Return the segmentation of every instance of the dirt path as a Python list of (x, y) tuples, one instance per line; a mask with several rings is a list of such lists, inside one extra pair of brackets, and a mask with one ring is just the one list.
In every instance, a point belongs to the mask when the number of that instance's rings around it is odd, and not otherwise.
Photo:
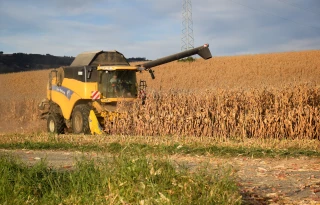
[(320, 158), (309, 158), (305, 157), (301, 158), (276, 159), (272, 158), (265, 158), (261, 159), (244, 157), (228, 158), (223, 158), (199, 156), (198, 157), (175, 156), (171, 158), (181, 163), (181, 162), (185, 161), (190, 167), (199, 165), (200, 163), (205, 162), (213, 166), (226, 165), (230, 165), (237, 171), (238, 181), (243, 197), (248, 204), (320, 204)]
[[(260, 159), (256, 158), (241, 157), (231, 158), (222, 158), (211, 156), (197, 156), (173, 155), (168, 157), (174, 164), (179, 165), (183, 164), (188, 166), (192, 170), (205, 164), (214, 169), (222, 165), (228, 165), (237, 171), (238, 181), (244, 200), (246, 204), (320, 204), (320, 158), (307, 158), (309, 157), (283, 159), (265, 158)], [(94, 152), (60, 151), (55, 151), (47, 150), (43, 151), (27, 150), (0, 150), (0, 156), (8, 153), (16, 155), (23, 161), (32, 164), (37, 162), (42, 159), (46, 160), (49, 166), (61, 169), (71, 169), (75, 165), (76, 159), (83, 157), (97, 159), (95, 158), (113, 157), (109, 154), (101, 154)]]

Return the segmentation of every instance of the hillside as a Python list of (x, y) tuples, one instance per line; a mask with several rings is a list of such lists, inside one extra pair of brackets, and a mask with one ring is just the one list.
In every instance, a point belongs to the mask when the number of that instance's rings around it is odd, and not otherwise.
[[(208, 61), (200, 60), (191, 63), (175, 62), (170, 63), (154, 68), (156, 79), (152, 80), (148, 72), (141, 73), (137, 73), (138, 79), (147, 80), (148, 90), (167, 91), (171, 89), (178, 90), (191, 90), (196, 91), (192, 97), (196, 100), (201, 100), (201, 95), (196, 94), (209, 89), (215, 92), (207, 96), (213, 99), (219, 95), (223, 98), (233, 94), (229, 90), (254, 90), (246, 96), (240, 97), (244, 94), (240, 91), (235, 93), (245, 102), (248, 99), (256, 100), (256, 103), (263, 103), (260, 98), (264, 89), (271, 90), (272, 95), (277, 97), (281, 102), (281, 95), (289, 97), (293, 93), (297, 99), (302, 96), (304, 101), (313, 102), (318, 106), (318, 90), (320, 83), (320, 50), (308, 51), (252, 55), (224, 57), (214, 57)], [(46, 97), (46, 87), (48, 78), (49, 70), (41, 70), (16, 73), (0, 74), (0, 107), (1, 117), (0, 132), (25, 132), (45, 130), (45, 121), (40, 121), (37, 108), (39, 102)], [(272, 91), (273, 89), (286, 91), (289, 88), (296, 88), (283, 94)], [(311, 88), (300, 87), (298, 87), (303, 84), (308, 84)], [(314, 99), (308, 99), (309, 94), (313, 95)], [(234, 99), (232, 102), (237, 103)]]
[(39, 54), (28, 54), (22, 53), (4, 54), (0, 51), (0, 73), (6, 73), (17, 72), (35, 70), (48, 69), (46, 68), (65, 66), (70, 65), (71, 63), (74, 59), (74, 57), (62, 56), (64, 57), (50, 55), (50, 54), (43, 55)]
[(174, 62), (154, 68), (156, 79), (152, 80), (148, 72), (138, 75), (138, 77), (147, 80), (149, 88), (157, 90), (182, 89), (184, 90), (213, 89), (237, 89), (273, 87), (282, 87), (286, 85), (292, 85), (304, 83), (310, 83), (320, 85), (320, 50), (311, 51), (291, 52), (236, 56), (214, 57), (212, 59), (205, 61), (201, 59), (194, 62), (188, 63)]
[[(148, 88), (154, 90), (167, 90), (171, 89), (188, 90), (211, 89), (227, 89), (276, 87), (278, 88), (287, 85), (292, 85), (306, 83), (310, 83), (316, 85), (320, 85), (320, 50), (308, 51), (252, 55), (224, 57), (215, 57), (206, 61), (200, 59), (195, 62), (173, 62), (159, 66), (154, 68), (156, 79), (152, 80), (148, 72), (137, 73), (138, 79), (147, 80)], [(0, 74), (0, 87), (1, 99), (20, 98), (31, 98), (40, 99), (45, 97), (46, 93), (46, 87), (49, 70), (42, 70), (40, 71), (31, 71), (18, 73)]]

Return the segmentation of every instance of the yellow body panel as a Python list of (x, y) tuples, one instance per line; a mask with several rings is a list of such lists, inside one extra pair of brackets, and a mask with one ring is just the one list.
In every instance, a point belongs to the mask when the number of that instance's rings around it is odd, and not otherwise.
[(93, 110), (90, 111), (89, 120), (89, 125), (91, 133), (92, 134), (102, 134), (103, 132), (101, 127), (95, 114)]
[[(82, 82), (74, 79), (64, 78), (63, 82), (61, 86), (55, 85), (56, 80), (53, 77), (52, 84), (52, 90), (48, 90), (47, 97), (54, 102), (60, 106), (63, 115), (65, 119), (69, 120), (71, 117), (72, 111), (77, 101), (82, 100), (91, 100), (91, 92), (98, 90), (97, 82)], [(123, 101), (133, 101), (137, 98), (102, 98), (100, 103), (109, 103)]]
[(52, 90), (52, 101), (59, 105), (61, 109), (63, 115), (65, 119), (69, 120), (71, 116), (72, 110), (76, 102), (80, 99), (81, 99), (80, 96), (75, 93), (74, 92), (70, 99), (69, 99), (63, 94), (57, 91)]
[(97, 90), (97, 83), (95, 82), (82, 82), (77, 80), (65, 78), (61, 86), (57, 86), (56, 84), (52, 84), (52, 90), (48, 90), (48, 99), (50, 99), (54, 102), (59, 105), (62, 111), (62, 113), (65, 119), (69, 120), (74, 106), (78, 100), (83, 99), (91, 100), (91, 92)]
[(123, 101), (130, 102), (135, 100), (138, 98), (104, 98), (100, 100), (102, 101), (100, 102), (105, 103), (118, 102)]
[(117, 70), (137, 70), (137, 67), (135, 66), (100, 66), (100, 64), (97, 68), (97, 70), (106, 70), (110, 71)]
[(65, 78), (63, 81), (62, 86), (69, 88), (71, 90), (79, 95), (81, 99), (91, 99), (91, 92), (94, 91), (98, 90), (97, 82), (82, 82), (77, 80)]

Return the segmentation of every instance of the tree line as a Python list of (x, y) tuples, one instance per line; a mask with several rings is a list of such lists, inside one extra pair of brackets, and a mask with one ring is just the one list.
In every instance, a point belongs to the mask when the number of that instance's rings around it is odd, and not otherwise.
[(3, 52), (0, 52), (0, 73), (5, 73), (16, 72), (34, 70), (38, 70), (50, 68), (70, 65), (74, 59), (74, 57), (70, 56), (55, 56), (48, 54), (44, 55), (38, 54), (12, 53), (14, 54), (3, 54)]
[[(0, 74), (16, 72), (35, 70), (39, 70), (51, 68), (56, 68), (62, 66), (68, 66), (73, 62), (74, 58), (75, 57), (69, 56), (56, 56), (48, 54), (45, 55), (39, 54), (13, 53), (14, 54), (4, 54), (3, 51), (0, 51)], [(146, 58), (142, 57), (134, 57), (126, 59), (128, 60), (128, 62), (146, 61)]]

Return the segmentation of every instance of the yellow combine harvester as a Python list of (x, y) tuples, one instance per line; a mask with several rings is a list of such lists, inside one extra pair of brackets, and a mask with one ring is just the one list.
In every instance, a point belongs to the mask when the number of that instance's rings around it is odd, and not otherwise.
[(43, 115), (47, 120), (47, 131), (53, 133), (63, 133), (67, 130), (71, 131), (76, 134), (82, 133), (87, 134), (99, 134), (103, 133), (105, 122), (112, 122), (114, 118), (120, 114), (115, 111), (117, 102), (122, 101), (133, 101), (138, 99), (139, 92), (144, 90), (146, 86), (145, 81), (140, 81), (139, 86), (136, 79), (136, 72), (149, 71), (153, 79), (155, 79), (152, 67), (197, 54), (203, 58), (208, 59), (212, 57), (209, 48), (209, 44), (192, 49), (165, 57), (136, 66), (130, 66), (124, 55), (116, 51), (105, 51), (87, 52), (79, 54), (74, 60), (70, 66), (52, 70), (49, 75), (49, 80), (47, 90), (47, 98), (41, 102), (39, 109), (43, 111)]

